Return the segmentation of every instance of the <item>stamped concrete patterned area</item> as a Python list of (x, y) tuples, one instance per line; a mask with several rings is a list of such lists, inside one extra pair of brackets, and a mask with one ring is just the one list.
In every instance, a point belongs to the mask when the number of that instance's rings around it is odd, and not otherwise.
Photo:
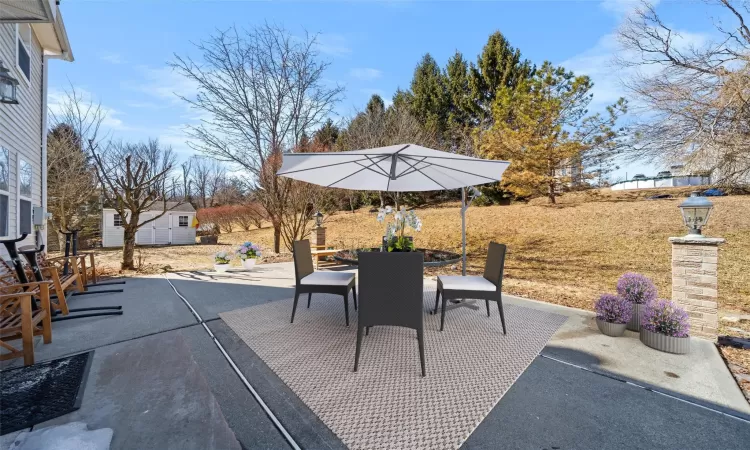
[(496, 307), (492, 307), (492, 317), (488, 318), (482, 309), (459, 308), (447, 313), (445, 331), (439, 332), (439, 315), (433, 316), (426, 313), (434, 303), (435, 291), (426, 291), (424, 298), (427, 377), (420, 377), (416, 332), (396, 327), (376, 327), (364, 338), (359, 372), (353, 373), (356, 332), (356, 313), (352, 312), (352, 327), (345, 327), (342, 297), (314, 294), (310, 310), (301, 300), (294, 324), (289, 324), (292, 300), (279, 301), (219, 314), (222, 318), (350, 449), (434, 449), (457, 448), (462, 444), (540, 352), (549, 339), (567, 319), (563, 316), (514, 305), (505, 306), (508, 335), (503, 335)]

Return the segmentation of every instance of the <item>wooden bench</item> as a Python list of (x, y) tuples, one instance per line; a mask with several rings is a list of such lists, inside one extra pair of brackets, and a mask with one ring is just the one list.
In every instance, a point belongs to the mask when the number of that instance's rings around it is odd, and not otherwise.
[[(48, 283), (32, 282), (34, 283), (19, 284), (0, 286), (0, 348), (7, 350), (7, 352), (0, 354), (0, 360), (6, 360), (20, 357), (24, 357), (24, 365), (34, 365), (34, 347), (33, 336), (42, 335), (45, 344), (51, 343), (51, 309)], [(20, 349), (9, 344), (8, 341), (22, 339), (22, 345)], [(40, 301), (39, 307), (35, 309), (32, 304), (34, 296), (38, 296)]]
[(321, 258), (325, 258), (331, 256), (340, 251), (341, 250), (335, 249), (317, 249), (315, 250), (311, 250), (311, 252), (315, 268), (318, 269), (319, 261), (320, 263)]

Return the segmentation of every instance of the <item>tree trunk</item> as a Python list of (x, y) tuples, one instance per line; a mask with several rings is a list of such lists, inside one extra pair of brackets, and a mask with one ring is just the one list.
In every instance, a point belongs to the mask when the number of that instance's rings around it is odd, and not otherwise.
[(548, 191), (548, 195), (549, 203), (552, 204), (556, 204), (555, 184), (556, 183), (553, 182), (549, 183)]
[(121, 265), (121, 270), (135, 270), (134, 261), (134, 252), (136, 232), (137, 228), (132, 230), (130, 227), (125, 227), (124, 232), (123, 259)]
[(281, 230), (281, 225), (279, 224), (274, 223), (273, 225), (274, 229), (274, 250), (275, 254), (280, 252)]

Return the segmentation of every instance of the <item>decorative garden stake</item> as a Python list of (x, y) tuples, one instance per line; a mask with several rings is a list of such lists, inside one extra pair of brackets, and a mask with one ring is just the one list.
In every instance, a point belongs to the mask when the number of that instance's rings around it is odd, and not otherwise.
[(617, 291), (620, 297), (629, 302), (632, 306), (632, 316), (627, 325), (627, 329), (633, 331), (640, 331), (640, 321), (643, 305), (657, 297), (657, 289), (653, 282), (648, 278), (640, 274), (628, 272), (621, 276), (617, 284)]
[(602, 294), (595, 303), (596, 317), (596, 322), (599, 329), (603, 334), (614, 337), (618, 337), (624, 334), (626, 327), (632, 316), (633, 310), (631, 303), (618, 295), (610, 294)]
[(669, 238), (672, 248), (672, 299), (686, 310), (691, 324), (692, 336), (716, 340), (718, 331), (718, 246), (726, 241), (722, 238), (704, 237), (703, 230), (707, 223), (714, 204), (695, 192), (679, 206), (685, 224), (690, 231), (686, 236)]

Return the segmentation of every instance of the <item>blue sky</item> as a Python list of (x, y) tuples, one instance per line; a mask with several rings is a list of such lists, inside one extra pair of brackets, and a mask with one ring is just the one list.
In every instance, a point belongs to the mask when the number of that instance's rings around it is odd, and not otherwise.
[[(184, 158), (192, 153), (185, 141), (184, 126), (197, 121), (197, 115), (175, 96), (175, 92), (190, 95), (193, 86), (166, 66), (174, 54), (198, 56), (192, 43), (206, 38), (214, 31), (232, 26), (249, 27), (266, 21), (281, 25), (294, 34), (319, 33), (321, 56), (332, 63), (325, 77), (345, 87), (345, 99), (335, 108), (339, 117), (350, 115), (377, 92), (388, 101), (398, 87), (408, 87), (415, 66), (424, 53), (430, 52), (442, 66), (456, 49), (473, 62), (492, 31), (499, 30), (535, 64), (548, 60), (580, 73), (590, 75), (596, 84), (593, 110), (599, 109), (624, 94), (618, 79), (622, 74), (609, 65), (616, 47), (613, 33), (632, 4), (629, 0), (587, 1), (405, 2), (291, 2), (150, 0), (111, 1), (107, 0), (63, 0), (61, 7), (75, 57), (75, 63), (55, 62), (50, 73), (50, 102), (53, 107), (60, 94), (70, 83), (106, 108), (108, 115), (105, 125), (117, 139), (138, 140), (154, 137), (171, 146)], [(691, 42), (702, 42), (713, 29), (709, 15), (717, 13), (699, 2), (676, 1), (659, 3), (658, 10), (669, 21), (674, 21)], [(615, 171), (614, 179), (638, 171), (653, 172), (658, 168), (636, 163)]]

